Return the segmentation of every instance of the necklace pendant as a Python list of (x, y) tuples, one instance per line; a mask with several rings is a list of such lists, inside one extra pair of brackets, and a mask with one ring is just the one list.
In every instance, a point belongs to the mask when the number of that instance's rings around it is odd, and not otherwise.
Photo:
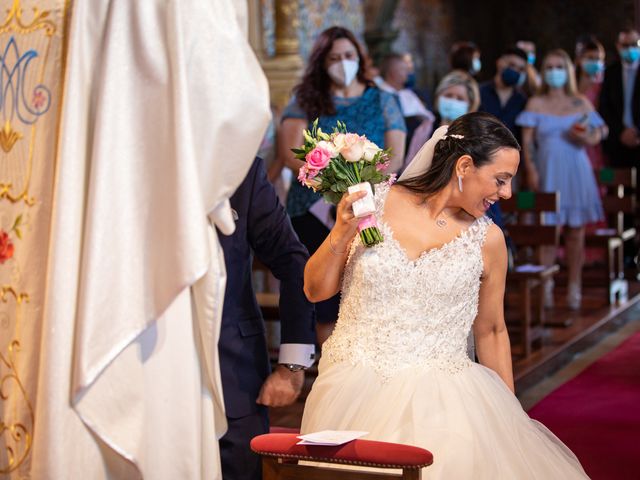
[(447, 223), (445, 219), (437, 219), (436, 222), (435, 222), (438, 227), (442, 228), (446, 227)]

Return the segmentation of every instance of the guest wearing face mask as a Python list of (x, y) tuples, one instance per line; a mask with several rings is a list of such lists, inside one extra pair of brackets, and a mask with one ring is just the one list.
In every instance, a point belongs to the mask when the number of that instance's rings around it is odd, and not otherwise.
[(536, 47), (535, 43), (529, 40), (520, 40), (516, 42), (516, 47), (519, 48), (525, 52), (527, 56), (527, 64), (525, 69), (526, 79), (521, 88), (522, 92), (528, 97), (532, 96), (536, 94), (541, 85), (541, 77), (535, 65), (537, 60)]
[(435, 91), (434, 100), (435, 120), (432, 127), (429, 131), (420, 131), (416, 130), (406, 156), (408, 160), (412, 159), (418, 151), (430, 137), (433, 130), (442, 125), (448, 125), (457, 118), (469, 112), (477, 111), (480, 102), (480, 98), (477, 82), (466, 72), (459, 70), (454, 70), (442, 78)]
[[(332, 133), (337, 121), (344, 122), (350, 132), (366, 135), (368, 139), (385, 149), (391, 149), (391, 162), (388, 172), (397, 172), (401, 167), (404, 159), (406, 128), (398, 102), (392, 94), (382, 91), (365, 77), (366, 62), (364, 54), (353, 33), (343, 27), (332, 27), (321, 33), (315, 42), (302, 80), (294, 89), (294, 96), (283, 112), (277, 140), (278, 157), (296, 176), (303, 162), (295, 158), (290, 148), (296, 148), (303, 143), (303, 131), (318, 117), (318, 126), (325, 132)], [(294, 227), (300, 239), (312, 254), (326, 238), (334, 222), (329, 205), (325, 203), (320, 195), (294, 181), (291, 185), (287, 198), (287, 209)], [(330, 334), (337, 318), (339, 294), (330, 299), (316, 304), (318, 344), (322, 344)]]
[(526, 79), (525, 71), (527, 63), (527, 54), (518, 47), (510, 47), (504, 50), (496, 62), (496, 74), (493, 79), (481, 85), (479, 90), (481, 100), (479, 110), (493, 114), (505, 124), (518, 140), (520, 140), (520, 130), (515, 121), (517, 116), (524, 110), (527, 100), (525, 96), (518, 87), (522, 86)]
[[(600, 143), (606, 125), (588, 99), (577, 90), (574, 68), (569, 56), (564, 50), (558, 49), (548, 53), (542, 63), (543, 83), (539, 94), (529, 100), (525, 111), (518, 116), (517, 122), (522, 128), (522, 143), (524, 162), (530, 189), (535, 191), (560, 192), (560, 212), (558, 216), (549, 216), (548, 220), (564, 227), (568, 273), (567, 305), (572, 309), (579, 309), (581, 304), (581, 280), (584, 257), (584, 240), (585, 224), (597, 222), (603, 218), (603, 212), (595, 177), (584, 147)], [(545, 284), (545, 304), (549, 307), (553, 305), (553, 282)], [(555, 262), (556, 248), (545, 248), (543, 262), (549, 265)], [(537, 146), (535, 163), (532, 154), (534, 142)]]
[(408, 148), (405, 163), (410, 162), (424, 144), (431, 136), (433, 131), (442, 125), (448, 125), (457, 118), (469, 112), (477, 111), (480, 101), (480, 96), (477, 83), (471, 75), (461, 70), (454, 70), (441, 79), (436, 89), (434, 96), (434, 107), (435, 119), (429, 127), (416, 129)]
[(480, 103), (480, 96), (477, 82), (467, 73), (459, 70), (455, 70), (444, 76), (436, 88), (434, 104), (439, 118), (435, 127), (436, 128), (442, 125), (448, 125), (460, 116), (470, 112), (477, 111)]
[(619, 33), (616, 46), (620, 57), (620, 61), (615, 62), (606, 69), (601, 91), (599, 111), (607, 123), (610, 129), (610, 133), (604, 145), (605, 150), (612, 166), (640, 166), (640, 76), (638, 72), (640, 63), (640, 37), (637, 30), (628, 27)]
[[(605, 52), (603, 45), (592, 35), (586, 35), (579, 38), (576, 44), (576, 71), (578, 91), (588, 99), (593, 105), (596, 110), (599, 108), (599, 99), (604, 78)], [(602, 149), (602, 144), (598, 143), (597, 145), (587, 146), (587, 153), (594, 169), (599, 169), (605, 166)], [(605, 139), (609, 130), (605, 130), (602, 135)]]
[(467, 41), (460, 41), (454, 43), (451, 48), (449, 56), (449, 62), (452, 70), (461, 70), (466, 72), (475, 77), (478, 75), (482, 68), (481, 57), (481, 53), (478, 47), (473, 42)]
[[(379, 88), (394, 95), (398, 98), (401, 109), (407, 129), (407, 133), (405, 145), (408, 149), (416, 131), (426, 131), (430, 137), (434, 118), (433, 113), (428, 110), (414, 91), (405, 86), (407, 82), (412, 66), (407, 60), (406, 56), (398, 53), (392, 53), (383, 58), (380, 69), (383, 81), (379, 86)], [(405, 158), (405, 165), (407, 161)]]

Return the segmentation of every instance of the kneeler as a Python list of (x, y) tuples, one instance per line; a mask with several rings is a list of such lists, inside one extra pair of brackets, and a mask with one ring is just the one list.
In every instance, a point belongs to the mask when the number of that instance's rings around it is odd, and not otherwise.
[[(339, 446), (320, 446), (298, 445), (297, 433), (271, 433), (254, 437), (251, 442), (251, 450), (262, 456), (263, 480), (291, 480), (295, 479), (316, 480), (354, 480), (358, 479), (371, 480), (394, 479), (419, 480), (421, 469), (433, 463), (433, 453), (418, 447), (393, 443), (358, 439)], [(394, 472), (369, 472), (364, 470), (331, 468), (332, 463), (359, 467), (402, 470), (401, 474)], [(323, 466), (299, 465), (298, 460), (324, 464)]]

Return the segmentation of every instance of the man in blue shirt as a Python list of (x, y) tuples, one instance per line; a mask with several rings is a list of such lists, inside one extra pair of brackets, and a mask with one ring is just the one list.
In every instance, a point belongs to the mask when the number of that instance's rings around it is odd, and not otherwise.
[[(481, 101), (479, 110), (491, 113), (504, 123), (520, 143), (521, 135), (520, 129), (515, 122), (517, 116), (526, 107), (527, 99), (520, 89), (526, 81), (527, 54), (521, 49), (514, 46), (506, 49), (496, 61), (496, 73), (493, 79), (482, 84), (479, 89)], [(499, 204), (495, 203), (491, 207), (488, 213), (494, 222), (504, 231), (504, 224)], [(514, 250), (510, 240), (507, 236), (507, 244), (509, 249)]]
[(520, 130), (515, 123), (516, 116), (525, 108), (527, 99), (520, 89), (526, 80), (527, 55), (522, 49), (515, 47), (508, 47), (496, 61), (496, 73), (493, 79), (480, 85), (481, 104), (478, 110), (487, 112), (492, 114), (502, 121), (520, 142)]

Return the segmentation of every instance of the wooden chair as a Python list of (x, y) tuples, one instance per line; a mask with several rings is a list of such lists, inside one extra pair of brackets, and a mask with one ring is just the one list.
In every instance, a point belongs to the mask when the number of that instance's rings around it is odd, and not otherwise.
[(635, 191), (637, 187), (637, 172), (635, 167), (629, 168), (604, 168), (595, 173), (600, 186), (605, 188), (605, 193), (602, 199), (603, 205), (609, 228), (605, 229), (600, 229), (586, 235), (585, 242), (587, 247), (606, 249), (607, 253), (608, 267), (607, 276), (604, 280), (608, 287), (607, 292), (611, 304), (628, 299), (628, 283), (624, 277), (624, 242), (634, 241), (636, 236), (636, 228), (625, 228), (624, 219), (625, 215), (635, 215), (636, 209)]
[(559, 270), (559, 266), (555, 264), (550, 266), (541, 265), (540, 256), (541, 247), (557, 245), (559, 228), (555, 225), (545, 225), (544, 213), (559, 213), (559, 193), (519, 192), (507, 200), (500, 200), (500, 207), (505, 216), (507, 233), (513, 242), (516, 251), (513, 268), (507, 274), (507, 290), (514, 288), (518, 298), (520, 314), (517, 324), (511, 325), (519, 331), (523, 356), (530, 356), (534, 346), (540, 346), (545, 323), (544, 286)]
[[(320, 446), (298, 445), (297, 433), (270, 433), (254, 437), (251, 442), (251, 450), (262, 456), (263, 480), (291, 480), (295, 479), (316, 480), (377, 480), (390, 479), (419, 480), (421, 469), (433, 464), (433, 455), (427, 450), (414, 446), (358, 439), (339, 446)], [(394, 472), (370, 472), (356, 467), (401, 470), (401, 474)], [(323, 464), (322, 466), (298, 465), (299, 460)], [(330, 467), (337, 464), (354, 466), (354, 469), (339, 469)]]

